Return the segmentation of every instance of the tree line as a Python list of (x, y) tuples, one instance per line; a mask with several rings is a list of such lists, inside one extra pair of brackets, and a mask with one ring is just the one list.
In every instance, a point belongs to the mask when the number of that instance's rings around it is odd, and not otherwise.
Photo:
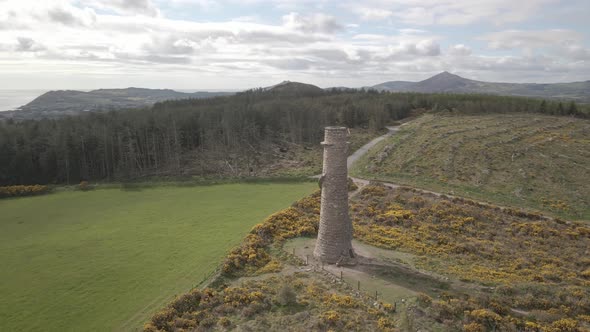
[(324, 127), (330, 125), (342, 125), (353, 128), (362, 127), (376, 132), (392, 121), (406, 118), (414, 109), (468, 113), (525, 112), (586, 117), (587, 113), (574, 103), (564, 104), (554, 101), (544, 101), (528, 98), (473, 95), (400, 93), (387, 93), (372, 91), (350, 91), (334, 90), (318, 93), (279, 93), (257, 89), (230, 96), (207, 99), (190, 99), (160, 102), (150, 108), (87, 114), (57, 119), (30, 120), (18, 122), (9, 120), (0, 122), (0, 185), (64, 183), (77, 183), (83, 180), (119, 181), (149, 175), (220, 175), (219, 161), (224, 160), (229, 168), (239, 174), (257, 167), (269, 157), (263, 153), (274, 146), (294, 144), (307, 146), (316, 144), (322, 140)]

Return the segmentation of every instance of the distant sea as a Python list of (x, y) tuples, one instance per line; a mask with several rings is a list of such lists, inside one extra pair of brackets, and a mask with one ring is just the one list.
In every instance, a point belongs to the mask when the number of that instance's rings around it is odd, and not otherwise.
[(28, 103), (37, 97), (49, 90), (0, 90), (0, 111), (6, 111), (13, 110)]

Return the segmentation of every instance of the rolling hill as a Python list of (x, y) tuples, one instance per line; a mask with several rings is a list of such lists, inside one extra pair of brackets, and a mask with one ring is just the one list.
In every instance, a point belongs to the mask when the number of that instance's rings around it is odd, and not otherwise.
[(393, 91), (391, 92), (399, 91), (403, 91), (407, 88), (414, 84), (415, 84), (415, 82), (403, 81), (390, 81), (372, 86), (371, 88), (376, 89), (382, 91)]
[(304, 83), (288, 81), (284, 81), (276, 85), (268, 87), (262, 89), (273, 95), (277, 95), (285, 97), (310, 97), (317, 96), (325, 94), (324, 90), (314, 85)]
[(72, 90), (68, 90), (50, 91), (36, 98), (16, 111), (1, 113), (6, 117), (18, 119), (26, 119), (44, 117), (53, 117), (77, 114), (87, 111), (104, 111), (145, 107), (149, 107), (158, 102), (166, 100), (197, 98), (207, 98), (233, 94), (228, 92), (202, 92), (186, 93), (168, 89), (159, 89), (127, 88), (125, 89), (100, 89), (87, 92)]
[(351, 171), (360, 177), (386, 180), (427, 189), (511, 206), (528, 207), (568, 218), (590, 220), (590, 187), (587, 180), (590, 176), (590, 121), (572, 118), (524, 114), (495, 114), (470, 116), (426, 115), (402, 127), (399, 133), (375, 146)]
[(540, 84), (536, 83), (499, 83), (478, 81), (464, 78), (445, 71), (430, 78), (419, 82), (393, 81), (378, 84), (371, 87), (380, 91), (399, 92), (442, 93), (472, 93), (485, 94), (508, 95), (532, 97), (564, 99), (573, 100), (581, 102), (590, 102), (590, 81), (566, 83)]

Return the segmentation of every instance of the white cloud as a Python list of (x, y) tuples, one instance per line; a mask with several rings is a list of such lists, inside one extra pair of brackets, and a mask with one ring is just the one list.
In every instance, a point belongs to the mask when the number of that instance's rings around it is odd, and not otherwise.
[(398, 22), (415, 25), (431, 25), (435, 24), (450, 25), (463, 25), (485, 21), (495, 24), (503, 24), (511, 22), (520, 22), (529, 18), (545, 4), (558, 2), (555, 0), (530, 0), (517, 2), (509, 0), (390, 0), (365, 0), (360, 8), (357, 2), (352, 2), (345, 6), (362, 19), (368, 19), (381, 20), (391, 18)]
[(393, 12), (389, 10), (385, 9), (378, 8), (360, 7), (355, 6), (351, 8), (355, 13), (359, 15), (362, 20), (371, 21), (378, 21), (387, 19), (393, 16)]
[(187, 36), (179, 36), (169, 35), (164, 37), (152, 37), (152, 40), (144, 45), (143, 49), (151, 54), (180, 55), (190, 55), (199, 52), (205, 51), (211, 54), (216, 51), (215, 46), (215, 39), (211, 38), (201, 39), (197, 41)]
[(404, 29), (399, 29), (400, 34), (405, 35), (410, 35), (423, 34), (427, 32), (427, 31), (419, 29), (409, 28), (402, 28)]
[[(68, 77), (84, 82), (85, 87), (96, 84), (104, 86), (116, 84), (185, 88), (242, 88), (267, 85), (286, 79), (307, 81), (318, 84), (359, 86), (394, 79), (422, 79), (446, 69), (472, 78), (520, 81), (527, 80), (577, 80), (590, 78), (590, 51), (582, 33), (567, 29), (527, 31), (493, 27), (501, 31), (483, 34), (480, 39), (490, 48), (472, 50), (475, 35), (465, 27), (460, 37), (441, 34), (447, 30), (424, 26), (428, 24), (468, 24), (472, 21), (492, 22), (498, 13), (507, 13), (508, 20), (518, 20), (523, 5), (515, 2), (516, 9), (507, 8), (508, 0), (498, 0), (495, 7), (490, 0), (469, 1), (463, 0), (452, 1), (404, 0), (394, 1), (366, 0), (360, 8), (372, 9), (363, 16), (358, 6), (354, 17), (323, 15), (353, 8), (349, 5), (318, 11), (314, 10), (329, 3), (319, 1), (308, 10), (283, 12), (269, 21), (268, 12), (240, 12), (240, 17), (222, 17), (209, 22), (185, 20), (169, 15), (171, 7), (163, 0), (144, 1), (99, 0), (0, 0), (0, 76), (0, 87), (28, 87), (33, 82), (67, 82)], [(278, 0), (269, 5), (258, 0), (228, 0), (234, 5), (268, 6), (274, 8), (303, 7), (295, 1)], [(208, 1), (190, 0), (175, 0), (173, 6), (208, 5)], [(226, 5), (221, 1), (209, 9), (214, 11)], [(540, 4), (542, 0), (532, 0), (532, 9)]]
[(438, 43), (432, 40), (425, 40), (416, 44), (416, 50), (417, 54), (429, 56), (435, 56), (440, 55), (440, 47)]
[(581, 40), (581, 35), (575, 31), (562, 29), (552, 29), (550, 30), (506, 30), (487, 34), (479, 38), (479, 39), (487, 42), (488, 46), (493, 49), (538, 48), (546, 48), (554, 47), (557, 45), (568, 45)]
[(466, 56), (471, 55), (472, 51), (470, 47), (463, 45), (465, 44), (458, 44), (450, 46), (448, 51), (450, 55), (457, 56)]
[(583, 45), (583, 35), (573, 30), (561, 29), (551, 29), (547, 30), (507, 30), (487, 34), (478, 38), (488, 43), (488, 47), (495, 50), (513, 50), (520, 51), (526, 56), (531, 57), (540, 54), (547, 54), (561, 57), (562, 61), (568, 59), (576, 61), (586, 61), (590, 60), (590, 50)]

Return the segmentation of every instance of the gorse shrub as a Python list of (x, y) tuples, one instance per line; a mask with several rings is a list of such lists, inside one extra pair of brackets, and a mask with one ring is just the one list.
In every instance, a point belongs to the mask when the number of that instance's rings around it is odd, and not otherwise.
[[(328, 282), (296, 274), (285, 276), (274, 276), (260, 280), (245, 281), (238, 286), (223, 287), (218, 291), (208, 289), (191, 291), (188, 295), (178, 297), (165, 308), (153, 315), (151, 319), (144, 327), (144, 332), (169, 331), (195, 331), (234, 328), (246, 322), (248, 326), (255, 321), (260, 321), (264, 325), (252, 330), (278, 330), (284, 328), (284, 319), (280, 316), (284, 313), (286, 319), (292, 314), (291, 310), (278, 310), (272, 305), (277, 303), (282, 306), (290, 306), (295, 305), (306, 313), (304, 323), (311, 331), (324, 330), (331, 328), (349, 331), (391, 331), (394, 326), (393, 321), (387, 319), (387, 311), (373, 307), (373, 302), (334, 293), (329, 289)], [(269, 326), (272, 321), (277, 325)], [(301, 293), (298, 298), (296, 290)]]
[[(590, 312), (590, 259), (582, 255), (590, 246), (590, 227), (581, 223), (546, 218), (538, 214), (507, 208), (501, 208), (465, 199), (436, 196), (405, 188), (389, 189), (381, 185), (376, 184), (365, 187), (351, 202), (351, 216), (354, 221), (354, 236), (360, 240), (381, 247), (419, 255), (415, 263), (418, 267), (454, 277), (464, 282), (481, 283), (494, 286), (494, 290), (489, 293), (465, 297), (442, 296), (442, 300), (434, 300), (424, 293), (417, 296), (417, 304), (426, 311), (431, 319), (448, 325), (450, 330), (485, 331), (580, 331), (590, 328), (583, 318)], [(524, 318), (512, 309), (524, 310), (529, 314)]]
[[(406, 189), (391, 190), (381, 185), (371, 185), (361, 189), (360, 198), (352, 199), (351, 208), (355, 237), (374, 245), (390, 249), (396, 249), (426, 256), (426, 262), (436, 258), (449, 261), (440, 272), (451, 273), (465, 281), (496, 282), (521, 282), (540, 281), (555, 283), (565, 281), (589, 287), (587, 265), (583, 264), (578, 254), (590, 246), (590, 227), (580, 223), (569, 223), (545, 219), (537, 214), (511, 209), (500, 209), (464, 199), (448, 199), (418, 194)], [(561, 244), (568, 243), (568, 247)]]
[(50, 191), (49, 187), (44, 185), (16, 185), (14, 186), (8, 186), (0, 187), (0, 198), (18, 197), (25, 196), (29, 196), (45, 194)]
[(303, 236), (313, 236), (317, 234), (319, 226), (319, 213), (320, 195), (318, 190), (317, 192), (294, 203), (293, 206), (278, 212), (270, 216), (262, 223), (255, 225), (239, 247), (233, 249), (228, 255), (224, 261), (222, 271), (226, 276), (258, 270), (261, 273), (274, 272), (273, 268), (279, 269), (281, 266), (268, 266), (268, 270), (263, 268), (272, 261), (268, 251), (268, 246), (275, 242), (279, 243), (287, 239)]
[(229, 253), (224, 262), (222, 270), (224, 274), (228, 275), (249, 267), (252, 268), (259, 268), (264, 266), (272, 260), (265, 247), (269, 243), (257, 234), (249, 234), (243, 242), (241, 246), (234, 249)]

